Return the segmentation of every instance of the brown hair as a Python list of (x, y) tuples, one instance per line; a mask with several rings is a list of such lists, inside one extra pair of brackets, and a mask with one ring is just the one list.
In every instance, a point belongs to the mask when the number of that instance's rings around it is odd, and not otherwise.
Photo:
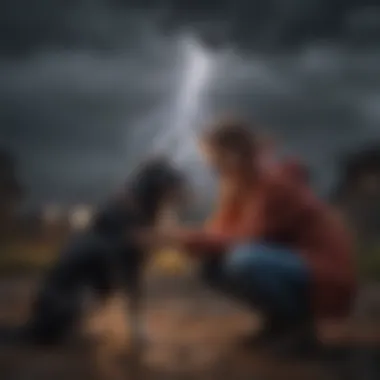
[(212, 147), (223, 150), (238, 152), (243, 156), (247, 157), (255, 154), (259, 144), (258, 137), (247, 122), (237, 119), (225, 119), (220, 120), (210, 126), (204, 135), (204, 141)]

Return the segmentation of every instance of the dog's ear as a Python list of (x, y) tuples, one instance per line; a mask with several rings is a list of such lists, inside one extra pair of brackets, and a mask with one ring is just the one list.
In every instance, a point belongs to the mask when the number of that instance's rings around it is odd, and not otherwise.
[(135, 174), (132, 185), (133, 185), (143, 192), (150, 191), (154, 192), (153, 196), (157, 196), (162, 195), (165, 190), (173, 187), (180, 183), (182, 179), (179, 171), (167, 160), (160, 158), (161, 159), (156, 159), (145, 162), (138, 170)]
[(168, 196), (174, 192), (182, 192), (185, 184), (185, 177), (182, 172), (178, 169), (167, 159), (160, 158), (148, 161), (136, 172), (130, 184), (130, 188), (133, 194), (134, 198), (138, 201), (140, 206), (150, 214), (159, 212), (162, 203)]

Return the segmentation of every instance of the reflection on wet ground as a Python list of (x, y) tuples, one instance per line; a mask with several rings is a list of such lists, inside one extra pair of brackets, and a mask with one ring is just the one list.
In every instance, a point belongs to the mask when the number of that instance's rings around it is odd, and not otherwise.
[[(364, 349), (353, 351), (343, 360), (328, 360), (302, 361), (276, 358), (265, 351), (246, 352), (237, 348), (238, 338), (261, 325), (259, 319), (230, 302), (215, 295), (188, 278), (165, 281), (152, 281), (147, 285), (145, 303), (140, 322), (143, 327), (144, 345), (141, 355), (137, 357), (131, 348), (131, 337), (125, 299), (118, 293), (102, 307), (92, 305), (91, 311), (85, 320), (82, 334), (60, 348), (0, 347), (0, 376), (1, 380), (100, 379), (113, 380), (133, 378), (150, 379), (247, 379), (268, 379), (317, 380), (358, 378), (372, 380), (375, 359)], [(4, 280), (0, 286), (0, 323), (15, 324), (21, 323), (26, 318), (31, 295), (35, 281), (25, 280)], [(338, 341), (351, 330), (332, 326), (324, 329), (325, 340)], [(375, 331), (366, 324), (367, 335), (373, 339)]]

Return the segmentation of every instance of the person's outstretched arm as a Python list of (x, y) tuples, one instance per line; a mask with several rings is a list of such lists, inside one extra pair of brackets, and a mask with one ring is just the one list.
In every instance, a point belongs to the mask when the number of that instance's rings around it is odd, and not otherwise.
[(289, 226), (295, 219), (298, 210), (296, 195), (292, 187), (280, 182), (267, 183), (258, 193), (253, 193), (252, 199), (248, 200), (243, 209), (243, 215), (236, 224), (232, 224), (229, 228), (220, 230), (206, 229), (181, 229), (177, 231), (177, 238), (180, 245), (192, 252), (208, 252), (217, 254), (226, 250), (232, 245), (245, 241), (259, 241), (271, 235), (282, 226)]

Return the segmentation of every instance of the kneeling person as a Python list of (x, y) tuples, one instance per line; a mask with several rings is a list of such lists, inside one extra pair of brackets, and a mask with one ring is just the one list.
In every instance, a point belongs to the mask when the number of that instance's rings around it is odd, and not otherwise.
[(351, 239), (342, 222), (337, 218), (334, 210), (314, 194), (307, 182), (292, 169), (267, 170), (260, 160), (260, 141), (250, 127), (240, 123), (230, 122), (211, 130), (202, 140), (208, 161), (218, 174), (221, 181), (221, 202), (220, 207), (205, 228), (197, 230), (183, 229), (142, 235), (141, 239), (182, 246), (199, 258), (203, 264), (203, 278), (214, 287), (261, 311), (265, 315), (266, 327), (258, 339), (252, 341), (268, 342), (285, 335), (294, 335), (303, 325), (305, 334), (300, 331), (299, 348), (302, 342), (312, 341), (315, 324), (324, 319), (345, 317), (349, 311), (355, 290), (355, 267)]

